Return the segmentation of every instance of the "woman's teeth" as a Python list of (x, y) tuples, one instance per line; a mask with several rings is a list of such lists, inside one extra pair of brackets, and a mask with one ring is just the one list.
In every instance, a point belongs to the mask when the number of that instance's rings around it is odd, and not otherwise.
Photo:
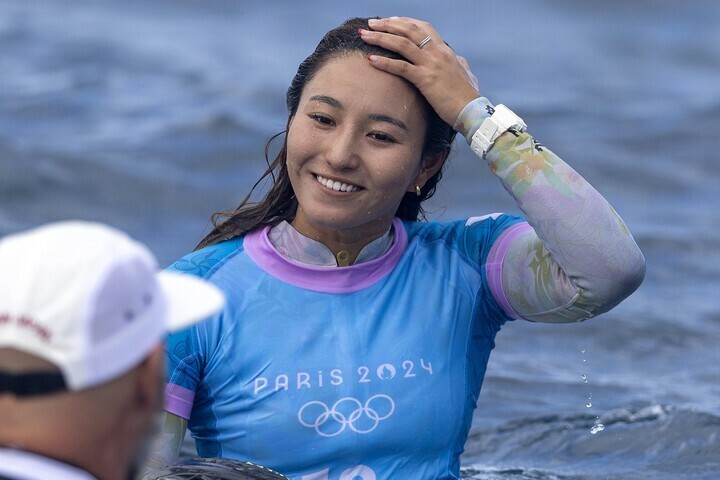
[(361, 187), (327, 179), (319, 175), (315, 175), (319, 183), (320, 183), (327, 188), (332, 189), (336, 191), (347, 192), (353, 192), (358, 191)]

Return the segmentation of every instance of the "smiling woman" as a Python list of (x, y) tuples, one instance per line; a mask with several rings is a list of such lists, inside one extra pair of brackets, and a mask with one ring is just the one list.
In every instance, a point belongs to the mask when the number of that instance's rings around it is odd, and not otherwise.
[[(203, 277), (223, 288), (228, 300), (225, 311), (203, 324), (168, 338), (169, 381), (166, 391), (166, 434), (153, 461), (155, 465), (175, 460), (187, 425), (202, 456), (247, 460), (268, 466), (296, 480), (406, 478), (429, 480), (459, 478), (459, 464), (494, 339), (504, 322), (516, 319), (550, 322), (579, 322), (609, 310), (634, 291), (644, 277), (644, 259), (623, 222), (602, 196), (568, 165), (528, 134), (523, 120), (502, 104), (495, 107), (480, 92), (466, 62), (449, 48), (431, 25), (411, 18), (352, 19), (326, 34), (314, 52), (301, 64), (286, 96), (289, 112), (285, 144), (264, 175), (273, 177), (272, 187), (259, 203), (243, 202), (236, 210), (215, 214), (216, 226), (196, 250), (170, 268)], [(463, 135), (473, 151), (483, 158), (526, 216), (488, 214), (448, 223), (422, 222), (422, 202), (434, 193), (456, 131)]]
[(288, 135), (288, 172), (299, 205), (291, 225), (300, 233), (322, 243), (334, 252), (348, 251), (350, 264), (354, 262), (361, 249), (387, 231), (402, 199), (407, 192), (415, 194), (415, 186), (422, 188), (426, 182), (443, 164), (439, 155), (423, 157), (423, 141), (427, 127), (419, 94), (404, 80), (394, 75), (377, 70), (360, 54), (352, 54), (331, 60), (306, 84), (297, 113), (291, 120)]

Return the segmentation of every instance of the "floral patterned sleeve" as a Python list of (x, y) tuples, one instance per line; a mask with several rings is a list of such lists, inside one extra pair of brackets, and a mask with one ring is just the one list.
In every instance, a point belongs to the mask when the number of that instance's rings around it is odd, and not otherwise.
[[(611, 309), (634, 291), (643, 280), (645, 271), (644, 258), (623, 221), (605, 199), (584, 179), (561, 159), (527, 133), (508, 131), (497, 139), (485, 157), (492, 171), (500, 180), (505, 189), (513, 196), (531, 228), (516, 236), (508, 246), (502, 261), (502, 289), (507, 301), (509, 315), (533, 321), (550, 322), (571, 322), (585, 320)], [(492, 105), (482, 96), (468, 104), (458, 118), (455, 127), (470, 142), (472, 136), (484, 119), (492, 113)]]

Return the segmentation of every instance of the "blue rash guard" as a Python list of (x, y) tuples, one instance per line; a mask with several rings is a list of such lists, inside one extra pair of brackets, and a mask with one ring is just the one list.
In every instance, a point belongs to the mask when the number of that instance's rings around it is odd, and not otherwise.
[(459, 479), (459, 458), (465, 443), (496, 333), (507, 319), (500, 269), (506, 246), (521, 232), (530, 228), (519, 216), (495, 215), (448, 223), (393, 222), (394, 243), (381, 258), (344, 268), (314, 267), (296, 263), (276, 253), (268, 238), (268, 228), (194, 252), (173, 264), (172, 269), (198, 275), (221, 287), (228, 297), (224, 312), (201, 324), (168, 337), (169, 381), (166, 391), (166, 411), (187, 419), (200, 455), (248, 460), (281, 472), (294, 480)]

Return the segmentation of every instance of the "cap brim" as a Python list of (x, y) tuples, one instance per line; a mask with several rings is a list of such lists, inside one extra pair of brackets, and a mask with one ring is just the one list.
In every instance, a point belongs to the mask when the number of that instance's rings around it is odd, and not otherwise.
[(158, 273), (158, 282), (167, 299), (167, 328), (169, 332), (179, 330), (206, 319), (221, 310), (226, 302), (221, 290), (212, 284), (191, 275), (170, 271), (162, 271)]

